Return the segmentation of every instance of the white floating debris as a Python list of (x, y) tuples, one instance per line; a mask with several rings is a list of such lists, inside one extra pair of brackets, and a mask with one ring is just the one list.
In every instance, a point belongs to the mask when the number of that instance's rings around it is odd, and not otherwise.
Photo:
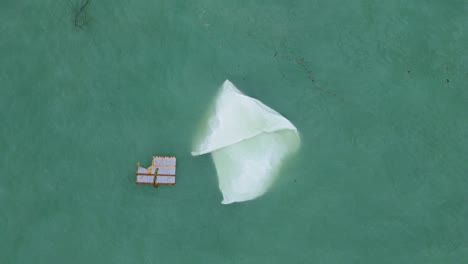
[[(299, 134), (295, 126), (287, 119), (258, 100), (243, 94), (227, 79), (222, 86), (207, 119), (204, 123), (204, 128), (195, 142), (192, 154), (194, 156), (211, 153), (217, 171), (219, 187), (223, 196), (223, 204), (252, 200), (264, 194), (270, 187), (278, 175), (282, 162), (299, 148), (300, 142)], [(284, 176), (289, 175), (285, 171)]]

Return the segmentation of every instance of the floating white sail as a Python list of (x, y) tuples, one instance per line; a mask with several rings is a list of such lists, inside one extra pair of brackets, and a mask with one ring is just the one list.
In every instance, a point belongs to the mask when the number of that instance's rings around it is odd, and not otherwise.
[(211, 153), (214, 161), (218, 176), (219, 186), (223, 196), (223, 204), (246, 201), (257, 198), (266, 192), (273, 182), (283, 160), (298, 148), (300, 142), (297, 130), (291, 122), (272, 109), (255, 99), (242, 94), (230, 81), (226, 80), (222, 86), (220, 92), (216, 98), (214, 107), (208, 117), (207, 124), (200, 137), (196, 140), (192, 155), (199, 155)]

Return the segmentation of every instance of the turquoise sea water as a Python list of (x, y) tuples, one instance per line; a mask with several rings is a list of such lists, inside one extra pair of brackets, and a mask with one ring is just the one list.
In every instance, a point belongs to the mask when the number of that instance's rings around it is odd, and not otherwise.
[[(468, 176), (468, 121), (468, 31), (468, 1), (374, 1), (370, 0), (332, 1), (150, 1), (92, 0), (86, 5), (81, 0), (59, 1), (2, 0), (0, 9), (0, 263), (414, 263), (463, 263), (468, 261)], [(296, 156), (284, 165), (283, 172), (269, 193), (254, 201), (223, 206), (211, 156), (192, 157), (190, 153), (196, 128), (224, 79), (230, 79), (243, 92), (260, 100), (289, 119), (301, 133), (302, 146)], [(133, 184), (136, 161), (148, 166), (152, 155), (177, 155), (177, 186), (155, 188)]]

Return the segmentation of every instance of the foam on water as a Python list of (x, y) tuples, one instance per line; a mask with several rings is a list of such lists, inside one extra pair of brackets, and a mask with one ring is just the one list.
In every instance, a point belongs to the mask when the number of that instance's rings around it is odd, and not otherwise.
[(272, 109), (255, 99), (245, 95), (236, 88), (230, 81), (226, 80), (222, 86), (215, 100), (214, 106), (210, 111), (209, 115), (205, 121), (204, 131), (196, 141), (192, 152), (193, 156), (211, 153), (216, 167), (219, 183), (219, 187), (223, 196), (222, 204), (252, 200), (264, 194), (272, 184), (278, 173), (281, 163), (285, 158), (298, 149), (300, 141), (297, 129), (291, 122)]

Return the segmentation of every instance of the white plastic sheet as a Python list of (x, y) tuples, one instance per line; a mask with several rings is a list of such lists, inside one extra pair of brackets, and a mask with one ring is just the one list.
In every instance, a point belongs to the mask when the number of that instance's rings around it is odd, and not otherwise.
[[(226, 80), (222, 86), (216, 99), (214, 107), (211, 111), (202, 134), (196, 141), (191, 155), (199, 155), (211, 153), (214, 161), (218, 176), (219, 186), (223, 196), (223, 204), (252, 200), (264, 194), (272, 184), (278, 173), (282, 161), (299, 147), (300, 140), (296, 127), (288, 120), (272, 109), (255, 99), (247, 96), (240, 92), (230, 81)], [(280, 174), (286, 176), (286, 171)]]

